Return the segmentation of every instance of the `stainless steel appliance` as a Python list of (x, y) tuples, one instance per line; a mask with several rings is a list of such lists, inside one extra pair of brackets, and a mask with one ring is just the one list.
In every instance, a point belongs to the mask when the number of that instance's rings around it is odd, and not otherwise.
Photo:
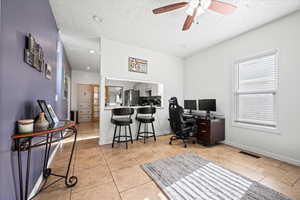
[(127, 106), (138, 106), (139, 104), (139, 100), (140, 92), (139, 90), (135, 90), (131, 89), (129, 90), (125, 90), (124, 95), (125, 96), (124, 101), (124, 105)]

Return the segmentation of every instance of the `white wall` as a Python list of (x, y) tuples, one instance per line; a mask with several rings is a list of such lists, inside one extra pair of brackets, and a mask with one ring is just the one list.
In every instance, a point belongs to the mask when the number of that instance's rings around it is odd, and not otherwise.
[[(164, 85), (164, 108), (157, 111), (155, 126), (158, 135), (161, 134), (170, 133), (168, 118), (168, 99), (173, 96), (177, 96), (181, 102), (182, 101), (183, 93), (183, 62), (181, 58), (179, 58), (150, 50), (124, 44), (102, 38), (101, 43), (101, 82), (104, 83), (104, 79), (106, 77), (125, 79), (159, 82)], [(101, 84), (101, 107), (100, 144), (107, 144), (112, 142), (113, 132), (113, 126), (110, 122), (111, 110), (104, 110), (104, 84)], [(148, 74), (136, 73), (128, 71), (128, 57), (133, 57), (148, 60)], [(135, 139), (136, 133), (136, 124), (132, 125), (133, 136)]]
[[(217, 98), (218, 111), (226, 114), (226, 142), (244, 148), (292, 163), (300, 165), (300, 127), (299, 123), (300, 103), (300, 91), (299, 93), (300, 79), (300, 12), (297, 12), (287, 17), (235, 38), (208, 49), (186, 59), (185, 63), (184, 80), (184, 97), (189, 99), (198, 98)], [(279, 48), (279, 92), (278, 96), (279, 106), (279, 121), (280, 135), (233, 127), (231, 124), (233, 74), (234, 62), (238, 59), (253, 55), (268, 50), (276, 49)]]
[(154, 96), (159, 96), (161, 95), (159, 89), (159, 84), (144, 83), (140, 83), (134, 86), (136, 87), (133, 89), (140, 90), (140, 96), (147, 96), (149, 95), (145, 92), (148, 90), (151, 90), (151, 95)]
[(78, 84), (100, 84), (100, 77), (99, 73), (90, 72), (82, 71), (72, 70), (72, 74), (71, 95), (71, 110), (77, 110), (77, 98), (78, 100), (77, 94), (78, 88)]

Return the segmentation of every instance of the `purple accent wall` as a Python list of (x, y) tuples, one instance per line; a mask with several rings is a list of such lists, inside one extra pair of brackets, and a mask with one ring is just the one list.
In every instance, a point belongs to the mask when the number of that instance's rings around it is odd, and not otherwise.
[[(15, 134), (15, 122), (20, 119), (26, 119), (35, 117), (39, 110), (36, 103), (36, 99), (45, 99), (54, 106), (60, 117), (66, 117), (65, 106), (57, 106), (55, 101), (56, 87), (57, 47), (58, 33), (56, 24), (48, 0), (1, 0), (1, 6), (0, 63), (0, 200), (14, 200), (18, 198), (18, 178), (16, 158), (16, 153), (11, 151), (12, 145), (11, 135)], [(47, 80), (41, 73), (24, 63), (23, 58), (23, 54), (25, 42), (25, 34), (31, 32), (43, 48), (46, 62), (52, 66), (53, 72), (52, 80)], [(41, 173), (42, 153), (41, 149), (35, 149), (32, 154), (32, 167), (30, 181), (30, 191)], [(24, 160), (27, 157), (23, 156)]]

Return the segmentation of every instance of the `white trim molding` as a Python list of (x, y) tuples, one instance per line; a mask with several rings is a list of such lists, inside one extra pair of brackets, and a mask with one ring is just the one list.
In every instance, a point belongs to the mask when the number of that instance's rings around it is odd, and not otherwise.
[(293, 165), (300, 166), (300, 160), (296, 160), (292, 158), (282, 155), (266, 151), (265, 150), (254, 147), (241, 144), (231, 141), (226, 141), (222, 143), (235, 147), (245, 150), (262, 155), (268, 157), (288, 163)]

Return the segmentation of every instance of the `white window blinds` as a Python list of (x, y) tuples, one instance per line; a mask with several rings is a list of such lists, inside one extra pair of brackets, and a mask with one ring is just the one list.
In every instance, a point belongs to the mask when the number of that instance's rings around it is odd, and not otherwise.
[(235, 112), (235, 121), (243, 123), (266, 126), (276, 127), (276, 120), (275, 115), (276, 111), (275, 107), (276, 101), (278, 69), (277, 64), (277, 52), (271, 52), (273, 53), (266, 54), (237, 63), (236, 76), (236, 88), (235, 95), (236, 99)]

